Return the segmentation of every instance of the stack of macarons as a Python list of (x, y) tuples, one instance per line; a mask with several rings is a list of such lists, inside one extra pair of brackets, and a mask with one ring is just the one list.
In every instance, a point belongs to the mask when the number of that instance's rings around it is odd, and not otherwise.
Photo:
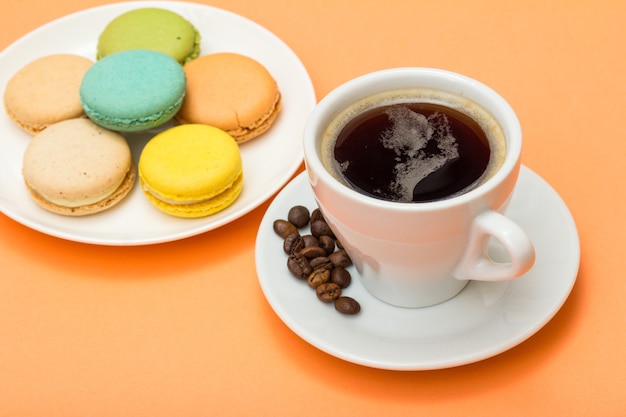
[(95, 60), (71, 54), (56, 54), (37, 59), (16, 72), (5, 87), (4, 102), (6, 112), (17, 125), (33, 136), (25, 152), (22, 172), (29, 192), (40, 206), (54, 213), (75, 216), (94, 213), (113, 207), (126, 196), (135, 182), (136, 168), (130, 155), (127, 132), (148, 132), (154, 134), (141, 152), (138, 167), (142, 189), (149, 202), (165, 213), (180, 217), (200, 217), (218, 212), (232, 204), (242, 191), (243, 175), (239, 145), (261, 135), (273, 124), (281, 108), (281, 95), (276, 81), (263, 65), (250, 57), (232, 52), (200, 53), (200, 33), (190, 22), (175, 12), (147, 6), (123, 13), (109, 22), (99, 36)]

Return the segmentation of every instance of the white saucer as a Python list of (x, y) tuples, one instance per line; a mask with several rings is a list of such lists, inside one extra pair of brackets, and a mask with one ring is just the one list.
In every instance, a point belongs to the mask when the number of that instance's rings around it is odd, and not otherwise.
[(363, 310), (356, 316), (346, 316), (335, 311), (333, 306), (320, 302), (306, 283), (293, 277), (286, 268), (286, 256), (282, 250), (282, 239), (273, 232), (272, 223), (276, 218), (286, 219), (289, 208), (300, 203), (312, 209), (316, 206), (305, 172), (301, 174), (286, 186), (270, 205), (261, 223), (256, 242), (256, 263), (260, 284), (268, 301), (276, 313), (292, 331), (319, 349), (344, 360), (370, 367), (395, 370), (421, 370), (447, 368), (479, 361), (506, 351), (532, 336), (554, 316), (568, 297), (577, 277), (580, 255), (580, 247), (576, 226), (568, 209), (560, 197), (543, 179), (526, 167), (522, 167), (521, 175), (507, 214), (521, 225), (530, 236), (536, 248), (536, 263), (530, 272), (515, 281), (498, 283), (470, 282), (462, 292), (451, 300), (433, 307), (414, 309), (394, 307), (370, 296), (359, 282), (356, 270), (352, 268), (353, 283), (344, 292), (359, 301)]
[[(10, 120), (4, 111), (0, 111), (0, 211), (16, 221), (41, 232), (68, 240), (105, 245), (140, 245), (176, 240), (211, 230), (233, 221), (246, 214), (274, 195), (292, 176), (302, 163), (303, 151), (299, 140), (306, 120), (317, 101), (310, 77), (299, 59), (287, 45), (273, 34), (256, 23), (233, 13), (205, 5), (175, 1), (139, 1), (107, 5), (89, 9), (69, 15), (49, 23), (19, 39), (0, 53), (0, 97), (4, 94), (6, 83), (21, 67), (39, 57), (56, 53), (73, 53), (95, 60), (97, 40), (100, 33), (113, 18), (132, 9), (147, 7), (166, 8), (178, 13), (192, 23), (201, 34), (201, 54), (229, 51), (247, 55), (262, 63), (276, 79), (282, 96), (281, 112), (271, 129), (256, 139), (240, 146), (244, 175), (243, 191), (233, 205), (214, 215), (198, 219), (184, 219), (165, 215), (150, 205), (137, 184), (126, 199), (117, 206), (98, 214), (78, 218), (61, 216), (47, 212), (35, 204), (28, 194), (21, 175), (22, 156), (31, 137)], [(129, 136), (133, 157), (136, 162), (144, 144), (153, 136), (154, 131)]]

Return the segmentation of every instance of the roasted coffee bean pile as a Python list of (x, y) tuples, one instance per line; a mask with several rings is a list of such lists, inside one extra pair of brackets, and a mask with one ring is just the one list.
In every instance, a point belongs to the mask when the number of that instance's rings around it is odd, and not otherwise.
[[(351, 284), (351, 275), (346, 268), (353, 263), (329, 227), (318, 208), (311, 212), (305, 206), (297, 205), (290, 209), (286, 219), (278, 219), (274, 221), (273, 226), (274, 232), (283, 239), (283, 250), (287, 256), (287, 269), (298, 279), (306, 280), (309, 286), (316, 291), (317, 298), (326, 303), (333, 302), (336, 310), (344, 314), (357, 314), (360, 310), (360, 305), (355, 299), (342, 295), (342, 291)], [(301, 231), (308, 225), (310, 233), (302, 234)]]

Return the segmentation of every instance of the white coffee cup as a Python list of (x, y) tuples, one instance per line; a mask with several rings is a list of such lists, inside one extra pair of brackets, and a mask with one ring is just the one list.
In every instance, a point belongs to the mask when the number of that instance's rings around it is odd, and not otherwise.
[[(521, 164), (522, 135), (518, 119), (510, 105), (492, 89), (481, 83), (465, 76), (444, 70), (428, 68), (395, 68), (372, 73), (354, 79), (338, 87), (321, 100), (308, 119), (304, 133), (304, 147), (306, 171), (317, 203), (327, 222), (350, 256), (366, 289), (377, 298), (390, 304), (403, 307), (425, 307), (446, 301), (459, 293), (470, 280), (499, 281), (516, 279), (528, 271), (534, 263), (535, 255), (533, 245), (524, 231), (503, 214), (516, 184)], [(502, 129), (506, 142), (506, 151), (500, 168), (481, 185), (460, 195), (434, 202), (408, 203), (381, 200), (361, 193), (344, 184), (324, 166), (321, 143), (328, 134), (329, 124), (339, 113), (367, 97), (384, 92), (422, 87), (451, 93), (467, 99), (490, 113)], [(505, 262), (492, 260), (487, 253), (488, 243), (495, 239), (509, 258)]]

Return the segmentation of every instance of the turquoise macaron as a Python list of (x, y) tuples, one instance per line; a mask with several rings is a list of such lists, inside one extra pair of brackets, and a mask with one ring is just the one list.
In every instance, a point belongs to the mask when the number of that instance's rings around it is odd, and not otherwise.
[(84, 76), (80, 86), (80, 99), (85, 113), (93, 122), (107, 129), (122, 132), (136, 132), (151, 129), (161, 125), (172, 119), (181, 107), (186, 89), (186, 77), (181, 65), (174, 58), (159, 52), (138, 49), (115, 53), (101, 59), (91, 66)]

